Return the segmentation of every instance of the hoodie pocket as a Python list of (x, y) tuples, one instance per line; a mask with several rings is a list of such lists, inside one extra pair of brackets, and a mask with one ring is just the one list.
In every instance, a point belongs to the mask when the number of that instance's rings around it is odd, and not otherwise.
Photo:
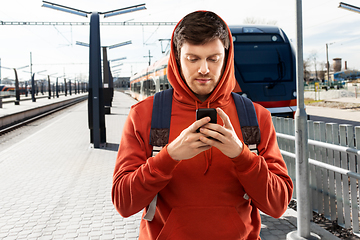
[(243, 239), (248, 233), (250, 229), (246, 229), (244, 222), (240, 217), (238, 213), (234, 207), (213, 206), (215, 207), (185, 207), (173, 208), (164, 226), (157, 239), (160, 240), (199, 240), (203, 239), (210, 240), (214, 239), (215, 240), (230, 240)]

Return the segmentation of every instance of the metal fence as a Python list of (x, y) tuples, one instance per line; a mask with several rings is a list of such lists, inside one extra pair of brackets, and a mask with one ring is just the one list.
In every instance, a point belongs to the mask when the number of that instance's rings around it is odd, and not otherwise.
[[(323, 215), (331, 221), (336, 221), (341, 226), (345, 228), (351, 228), (356, 235), (360, 234), (359, 229), (359, 184), (360, 176), (359, 172), (360, 148), (360, 126), (345, 125), (333, 123), (316, 122), (309, 120), (308, 125), (309, 172), (310, 182), (310, 193), (312, 210)], [(279, 146), (285, 161), (287, 165), (289, 174), (296, 187), (295, 154), (295, 123), (293, 119), (273, 117), (273, 121), (277, 134)], [(292, 197), (296, 200), (296, 188)]]

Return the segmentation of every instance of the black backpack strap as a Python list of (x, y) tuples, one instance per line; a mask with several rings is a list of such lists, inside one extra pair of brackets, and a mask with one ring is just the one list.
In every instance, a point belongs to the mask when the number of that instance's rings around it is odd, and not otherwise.
[[(150, 143), (153, 147), (153, 151), (152, 155), (155, 156), (162, 148), (164, 146), (168, 143), (169, 139), (170, 128), (171, 116), (172, 102), (173, 90), (172, 88), (164, 91), (159, 92), (154, 95), (152, 117), (150, 135)], [(148, 221), (152, 221), (154, 217), (156, 209), (157, 199), (157, 194), (146, 209), (146, 212), (143, 218)]]
[(161, 147), (165, 146), (168, 142), (170, 129), (171, 115), (172, 104), (173, 88), (163, 91), (159, 92), (154, 95), (153, 106), (151, 126), (150, 135), (150, 145), (157, 146)]
[(260, 142), (261, 138), (260, 131), (254, 106), (251, 100), (240, 95), (236, 93), (232, 92), (232, 95), (234, 100), (238, 115), (244, 142), (249, 148), (252, 151), (258, 153), (257, 146)]

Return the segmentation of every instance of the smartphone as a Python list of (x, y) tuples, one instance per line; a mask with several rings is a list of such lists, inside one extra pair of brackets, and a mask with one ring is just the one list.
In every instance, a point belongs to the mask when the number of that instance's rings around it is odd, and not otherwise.
[[(196, 119), (199, 120), (205, 117), (209, 116), (211, 118), (210, 123), (217, 123), (217, 113), (216, 109), (212, 108), (200, 108), (202, 109), (197, 109), (196, 114)], [(199, 129), (197, 129), (197, 132), (199, 132)]]

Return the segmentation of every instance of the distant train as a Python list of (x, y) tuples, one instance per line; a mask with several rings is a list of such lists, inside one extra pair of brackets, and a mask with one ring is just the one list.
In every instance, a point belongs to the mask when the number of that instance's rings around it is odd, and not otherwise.
[[(263, 106), (269, 110), (273, 116), (289, 117), (293, 119), (296, 109), (296, 67), (295, 52), (289, 40), (283, 30), (275, 26), (249, 25), (241, 25), (237, 26), (230, 26), (234, 45), (234, 53), (235, 75), (237, 82), (234, 92), (242, 95)], [(167, 67), (169, 55), (167, 55), (147, 68), (131, 77), (130, 82), (130, 88), (131, 96), (139, 100), (155, 94), (155, 93), (172, 87), (167, 78)]]
[[(15, 96), (15, 86), (13, 85), (0, 85), (0, 96), (8, 96), (12, 97), (10, 96)], [(25, 94), (25, 92), (27, 89), (28, 92), (31, 91), (31, 85), (30, 87), (28, 86), (26, 90), (25, 91), (25, 87), (19, 87), (20, 93), (21, 94)]]
[(0, 85), (0, 92), (2, 92), (15, 91), (15, 86), (4, 85)]

